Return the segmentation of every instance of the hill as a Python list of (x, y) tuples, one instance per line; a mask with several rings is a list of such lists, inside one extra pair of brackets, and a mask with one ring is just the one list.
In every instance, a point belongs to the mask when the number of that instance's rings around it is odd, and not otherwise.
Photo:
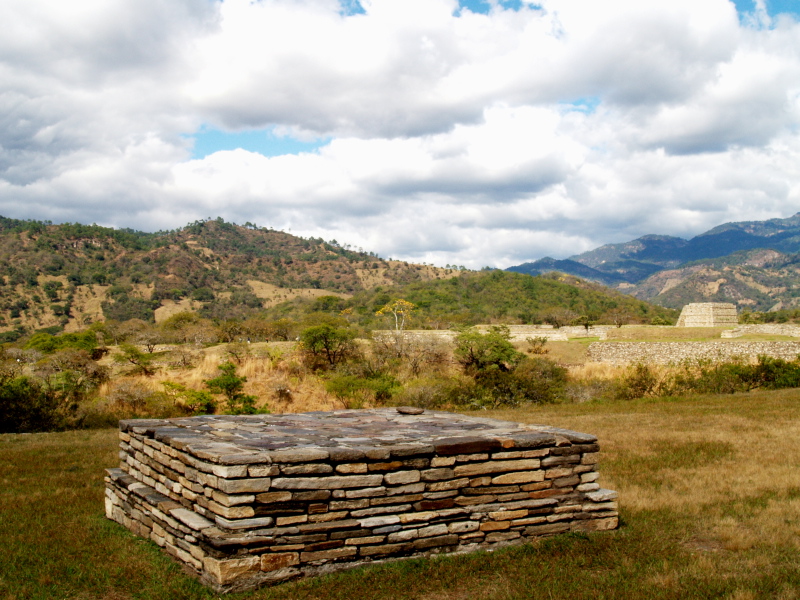
[(800, 213), (788, 218), (723, 224), (689, 240), (669, 236), (649, 235), (622, 244), (611, 244), (562, 260), (544, 259), (508, 268), (512, 271), (536, 274), (555, 270), (589, 279), (658, 305), (679, 309), (686, 303), (708, 301), (733, 302), (742, 310), (766, 311), (800, 306), (798, 287), (800, 275), (797, 265), (800, 260)]
[(346, 296), (379, 285), (390, 285), (454, 277), (461, 271), (385, 260), (373, 254), (321, 239), (305, 239), (283, 232), (248, 224), (242, 227), (219, 219), (195, 222), (175, 231), (149, 233), (78, 224), (55, 225), (36, 221), (21, 221), (0, 217), (0, 332), (7, 341), (36, 329), (75, 330), (96, 321), (138, 318), (146, 321), (161, 320), (176, 312), (192, 310), (213, 318), (237, 318), (296, 297), (312, 298), (327, 295)]
[(356, 293), (350, 298), (325, 307), (321, 299), (315, 301), (300, 299), (276, 307), (269, 312), (274, 318), (287, 317), (298, 319), (307, 313), (326, 309), (336, 313), (347, 309), (351, 319), (366, 327), (384, 328), (387, 324), (374, 313), (393, 299), (402, 298), (414, 303), (418, 308), (410, 327), (438, 329), (482, 323), (552, 323), (565, 324), (577, 318), (586, 317), (591, 321), (607, 323), (624, 322), (673, 322), (679, 313), (634, 298), (573, 276), (554, 274), (535, 277), (501, 270), (484, 270), (479, 272), (465, 272), (446, 280), (419, 281), (390, 287), (382, 286)]
[(248, 224), (241, 226), (218, 219), (195, 222), (174, 231), (151, 233), (78, 224), (55, 225), (36, 221), (20, 221), (0, 217), (0, 340), (11, 341), (33, 331), (75, 331), (97, 321), (138, 319), (159, 322), (178, 312), (191, 311), (215, 320), (240, 319), (264, 313), (278, 317), (316, 312), (338, 312), (347, 308), (364, 325), (382, 326), (374, 312), (393, 298), (404, 297), (418, 305), (426, 316), (423, 326), (436, 328), (466, 322), (542, 322), (557, 309), (597, 319), (621, 314), (638, 321), (675, 318), (671, 313), (575, 278), (535, 278), (496, 271), (478, 273), (391, 261), (334, 241), (301, 238), (284, 232)]
[(800, 254), (785, 254), (772, 250), (759, 249), (739, 252), (724, 257), (687, 263), (675, 269), (664, 270), (635, 285), (623, 290), (634, 296), (664, 306), (678, 308), (689, 302), (711, 301), (718, 302), (733, 302), (739, 309), (762, 312), (797, 307), (800, 296)]

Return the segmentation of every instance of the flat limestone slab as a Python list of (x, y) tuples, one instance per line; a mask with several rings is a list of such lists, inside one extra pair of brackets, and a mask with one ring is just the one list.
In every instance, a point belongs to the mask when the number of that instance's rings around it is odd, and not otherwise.
[(163, 420), (129, 420), (120, 422), (120, 469), (110, 469), (106, 478), (106, 515), (140, 535), (152, 539), (217, 591), (233, 591), (395, 558), (491, 548), (572, 530), (588, 531), (612, 529), (618, 526), (616, 492), (599, 488), (597, 469), (599, 445), (594, 435), (545, 426), (529, 425), (437, 411), (392, 408), (255, 416), (208, 416)]

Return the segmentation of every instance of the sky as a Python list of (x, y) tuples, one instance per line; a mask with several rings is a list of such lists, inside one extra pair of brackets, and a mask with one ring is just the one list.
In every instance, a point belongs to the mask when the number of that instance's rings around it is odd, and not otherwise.
[(4, 0), (0, 10), (0, 215), (16, 218), (87, 223), (152, 231), (177, 228), (195, 220), (217, 217), (345, 243), (389, 258), (443, 265), (507, 267), (547, 256), (559, 258), (651, 233), (689, 238), (724, 222), (786, 217), (800, 211), (800, 0), (220, 0)]

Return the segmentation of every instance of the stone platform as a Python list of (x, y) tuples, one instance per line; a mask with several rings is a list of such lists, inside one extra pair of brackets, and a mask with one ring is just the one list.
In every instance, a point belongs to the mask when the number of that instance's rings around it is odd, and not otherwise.
[(675, 327), (715, 327), (734, 326), (738, 325), (738, 316), (736, 306), (731, 303), (691, 303), (684, 306)]
[(106, 515), (141, 536), (151, 539), (217, 591), (234, 591), (388, 559), (494, 548), (563, 532), (615, 529), (618, 523), (616, 492), (599, 488), (597, 466), (599, 448), (595, 436), (546, 426), (527, 425), (436, 411), (412, 414), (420, 409), (371, 409), (278, 415), (208, 416), (162, 420), (129, 420), (120, 422), (120, 469), (109, 469), (106, 479)]

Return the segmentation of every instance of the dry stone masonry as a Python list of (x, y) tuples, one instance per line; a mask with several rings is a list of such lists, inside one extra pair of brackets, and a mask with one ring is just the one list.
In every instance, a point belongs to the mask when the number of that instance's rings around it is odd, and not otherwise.
[(725, 330), (721, 332), (720, 338), (735, 338), (750, 334), (771, 335), (777, 335), (791, 337), (800, 337), (800, 327), (796, 325), (784, 324), (747, 324), (740, 325), (731, 330)]
[(734, 326), (738, 324), (738, 318), (736, 306), (730, 303), (691, 303), (684, 306), (682, 310), (676, 325), (678, 327), (711, 327)]
[(447, 552), (463, 552), (514, 544), (561, 532), (609, 530), (618, 527), (617, 492), (599, 488), (597, 467), (599, 447), (595, 436), (551, 427), (527, 425), (435, 411), (402, 408), (251, 416), (208, 416), (162, 420), (129, 420), (120, 422), (120, 468), (108, 470), (106, 480), (106, 515), (137, 534), (154, 541), (218, 592), (238, 590), (385, 560)]
[(754, 361), (761, 355), (788, 360), (795, 360), (800, 354), (800, 342), (790, 341), (716, 341), (712, 342), (595, 342), (588, 346), (588, 360), (595, 362), (605, 362), (619, 364), (644, 362), (642, 363), (677, 364), (686, 361), (707, 360), (718, 362), (739, 358)]

